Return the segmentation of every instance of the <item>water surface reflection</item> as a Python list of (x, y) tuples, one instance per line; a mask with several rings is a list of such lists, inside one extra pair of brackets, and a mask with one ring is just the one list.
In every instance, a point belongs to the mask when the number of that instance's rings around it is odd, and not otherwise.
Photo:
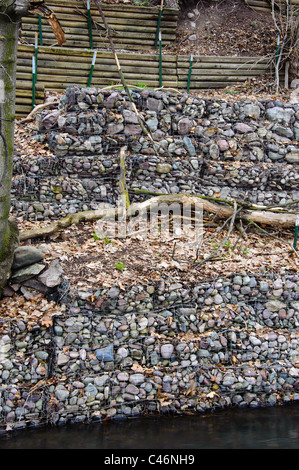
[(299, 449), (299, 403), (287, 406), (256, 409), (243, 409), (223, 410), (204, 415), (200, 414), (196, 416), (177, 416), (145, 417), (120, 421), (113, 421), (102, 423), (68, 425), (64, 427), (48, 427), (16, 431), (7, 436), (0, 436), (0, 449), (183, 449)]

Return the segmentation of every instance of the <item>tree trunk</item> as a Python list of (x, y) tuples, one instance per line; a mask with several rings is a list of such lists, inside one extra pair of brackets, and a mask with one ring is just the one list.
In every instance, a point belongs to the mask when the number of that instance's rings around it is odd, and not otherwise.
[(0, 77), (1, 85), (4, 85), (4, 102), (0, 104), (1, 108), (0, 125), (0, 231), (0, 298), (2, 293), (2, 289), (6, 282), (9, 276), (15, 247), (18, 245), (18, 235), (16, 225), (9, 221), (10, 203), (10, 196), (12, 173), (12, 167), (14, 136), (15, 100), (16, 78), (16, 60), (17, 54), (18, 32), (21, 18), (27, 11), (28, 0), (16, 0), (14, 3), (9, 0), (0, 0)]

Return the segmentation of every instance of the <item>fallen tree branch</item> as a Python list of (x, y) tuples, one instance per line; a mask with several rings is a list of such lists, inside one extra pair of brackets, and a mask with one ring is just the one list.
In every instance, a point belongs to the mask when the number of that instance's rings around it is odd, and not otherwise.
[[(215, 200), (211, 201), (201, 196), (181, 193), (173, 195), (161, 194), (142, 202), (132, 204), (127, 209), (127, 216), (129, 217), (139, 212), (151, 210), (163, 203), (170, 204), (174, 203), (189, 204), (196, 204), (201, 203), (203, 211), (215, 214), (221, 219), (227, 219), (233, 216), (235, 209), (235, 203), (231, 206)], [(20, 239), (22, 241), (35, 238), (46, 237), (69, 226), (83, 222), (89, 222), (98, 220), (104, 217), (117, 217), (120, 213), (120, 208), (107, 204), (96, 210), (84, 211), (69, 215), (50, 224), (44, 227), (21, 232)], [(265, 210), (249, 210), (244, 208), (238, 203), (238, 218), (257, 224), (262, 224), (279, 228), (291, 228), (295, 227), (296, 217), (296, 213), (281, 213), (269, 212)]]
[(30, 121), (32, 119), (33, 119), (35, 114), (42, 109), (43, 109), (52, 105), (58, 104), (59, 102), (59, 100), (54, 100), (49, 102), (40, 104), (35, 107), (28, 115), (27, 117), (23, 119), (18, 121), (19, 124)]

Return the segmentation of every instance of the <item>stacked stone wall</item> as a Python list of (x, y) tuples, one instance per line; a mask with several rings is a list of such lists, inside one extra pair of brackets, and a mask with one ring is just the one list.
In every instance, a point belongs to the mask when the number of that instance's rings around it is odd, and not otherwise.
[(151, 285), (137, 285), (123, 292), (117, 286), (84, 296), (79, 291), (67, 305), (65, 313), (54, 317), (52, 326), (32, 325), (23, 320), (1, 320), (0, 407), (0, 423), (3, 428), (13, 429), (27, 425), (72, 423), (163, 412), (181, 413), (185, 411), (200, 412), (231, 406), (270, 406), (299, 400), (299, 299), (298, 295), (299, 280), (297, 275), (273, 276), (254, 276), (240, 273), (226, 278), (220, 278), (192, 285), (164, 281)]
[(101, 202), (116, 203), (119, 193), (119, 152), (121, 147), (127, 146), (126, 169), (127, 186), (133, 200), (141, 199), (133, 191), (138, 190), (170, 194), (185, 192), (207, 196), (215, 196), (230, 200), (237, 199), (266, 206), (293, 203), (299, 199), (298, 183), (299, 179), (298, 166), (299, 106), (277, 101), (256, 102), (251, 100), (236, 102), (203, 99), (182, 93), (147, 90), (132, 93), (134, 101), (143, 120), (153, 137), (154, 143), (143, 132), (136, 116), (124, 92), (99, 90), (94, 88), (73, 87), (68, 88), (57, 109), (42, 112), (38, 120), (37, 139), (48, 143), (53, 155), (45, 157), (37, 156), (29, 161), (25, 154), (16, 156), (14, 166), (14, 179), (12, 189), (13, 208), (16, 215), (39, 220), (61, 217), (73, 212), (97, 208)]

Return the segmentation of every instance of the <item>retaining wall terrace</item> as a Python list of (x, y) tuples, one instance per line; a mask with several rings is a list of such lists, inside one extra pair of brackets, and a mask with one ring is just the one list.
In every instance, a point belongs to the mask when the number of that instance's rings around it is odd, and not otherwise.
[(127, 146), (126, 167), (127, 186), (134, 201), (141, 197), (134, 194), (134, 190), (173, 194), (181, 192), (232, 199), (246, 200), (250, 203), (266, 205), (293, 203), (299, 199), (298, 183), (299, 179), (298, 167), (299, 105), (276, 101), (254, 102), (248, 99), (238, 103), (203, 99), (184, 93), (146, 89), (140, 92), (132, 91), (134, 101), (146, 125), (153, 135), (154, 145), (143, 132), (137, 118), (124, 92), (72, 86), (68, 88), (57, 109), (42, 112), (38, 118), (36, 139), (48, 143), (53, 155), (28, 159), (25, 155), (16, 155), (14, 163), (14, 178), (12, 188), (12, 200), (13, 210), (16, 215), (39, 220), (59, 217), (76, 211), (94, 209), (102, 202), (116, 203), (119, 193), (119, 151), (122, 146)]
[[(79, 286), (58, 287), (58, 298), (65, 306), (65, 312), (53, 317), (53, 325), (32, 324), (24, 318), (1, 318), (0, 354), (0, 424), (4, 430), (45, 423), (60, 424), (161, 412), (201, 412), (219, 407), (269, 406), (298, 400), (299, 355), (299, 279), (296, 273), (254, 275), (244, 272), (191, 284), (162, 278), (159, 282), (130, 286), (123, 290), (116, 286), (81, 292)], [(241, 198), (265, 204), (292, 202), (298, 200), (298, 106), (275, 101), (256, 103), (248, 100), (238, 103), (204, 100), (184, 94), (146, 90), (133, 94), (138, 109), (152, 132), (156, 147), (143, 135), (123, 93), (71, 87), (57, 108), (40, 114), (36, 139), (48, 141), (54, 155), (29, 159), (21, 155), (15, 156), (12, 194), (13, 214), (39, 220), (53, 218), (85, 208), (94, 208), (101, 202), (115, 202), (118, 195), (119, 169), (119, 149), (126, 144), (128, 148), (126, 163), (127, 183), (133, 197), (133, 188), (166, 192), (184, 191), (211, 195), (218, 191), (227, 198)]]
[(299, 311), (299, 276), (293, 274), (260, 276), (241, 273), (226, 277), (190, 284), (162, 280), (151, 285), (136, 285), (123, 291), (114, 286), (86, 296), (79, 291), (69, 299), (63, 298), (66, 306), (64, 313), (53, 317), (53, 326), (43, 326), (38, 322), (34, 325), (23, 318), (13, 319), (1, 319), (0, 406), (0, 424), (3, 429), (16, 429), (33, 425), (74, 423), (163, 412), (181, 413), (185, 411), (202, 412), (217, 408), (270, 406), (299, 400), (299, 337), (298, 333)]

